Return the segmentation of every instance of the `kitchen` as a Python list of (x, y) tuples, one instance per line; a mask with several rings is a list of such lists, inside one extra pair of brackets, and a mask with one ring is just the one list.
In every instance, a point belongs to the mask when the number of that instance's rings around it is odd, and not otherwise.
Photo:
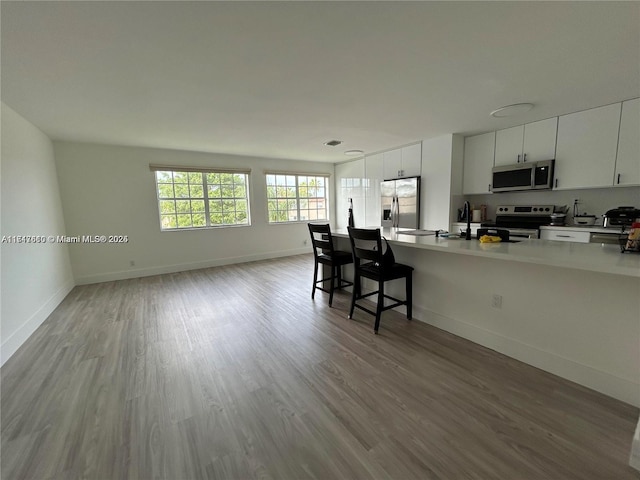
[[(618, 245), (585, 244), (604, 232), (617, 238), (622, 229), (617, 225), (620, 206), (638, 207), (640, 203), (640, 143), (637, 134), (640, 117), (640, 101), (631, 99), (609, 106), (560, 116), (544, 121), (552, 126), (543, 160), (555, 160), (555, 174), (547, 189), (491, 192), (492, 172), (501, 150), (502, 131), (463, 138), (457, 135), (448, 135), (336, 165), (337, 229), (346, 228), (346, 199), (353, 198), (356, 227), (381, 225), (379, 181), (391, 178), (385, 175), (385, 160), (406, 159), (405, 164), (386, 171), (421, 177), (419, 229), (460, 233), (467, 225), (458, 218), (466, 201), (479, 216), (485, 210), (487, 219), (471, 223), (473, 240), (468, 247), (465, 241), (422, 236), (396, 235), (392, 228), (382, 231), (393, 246), (397, 258), (417, 268), (414, 283), (414, 316), (418, 319), (634, 405), (640, 405), (638, 372), (639, 356), (638, 296), (640, 265), (638, 253), (621, 253)], [(532, 215), (537, 206), (545, 206), (546, 213), (534, 216), (541, 222), (532, 229), (534, 239), (512, 244), (478, 246), (477, 229), (507, 217), (505, 210), (527, 208)], [(571, 170), (563, 162), (581, 161), (586, 170), (598, 162), (606, 166), (603, 172), (573, 181)], [(552, 212), (568, 211), (561, 226), (549, 226)], [(522, 133), (529, 125), (518, 126), (520, 155), (523, 152)], [(572, 226), (577, 218), (596, 225)], [(421, 165), (416, 161), (416, 148), (421, 145)], [(590, 132), (588, 138), (574, 134), (575, 130)], [(514, 154), (511, 163), (517, 166), (518, 154)], [(623, 175), (628, 185), (617, 184)], [(486, 162), (477, 170), (478, 158)], [(559, 188), (559, 179), (570, 187)], [(564, 236), (544, 240), (557, 233)], [(611, 305), (615, 305), (615, 316), (611, 315)], [(603, 149), (603, 130), (607, 135)]]

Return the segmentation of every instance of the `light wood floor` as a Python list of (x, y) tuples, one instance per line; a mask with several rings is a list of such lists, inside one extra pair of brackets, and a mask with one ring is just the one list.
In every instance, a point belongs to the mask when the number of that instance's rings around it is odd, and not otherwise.
[(1, 370), (1, 417), (2, 479), (116, 479), (139, 478), (191, 479), (202, 478), (235, 479), (520, 479), (638, 479), (628, 464), (631, 440), (639, 410), (551, 375), (391, 311), (384, 313), (379, 336), (373, 335), (373, 318), (357, 310), (354, 320), (347, 320), (349, 295), (337, 293), (333, 308), (327, 308), (327, 295), (318, 291), (315, 301), (310, 300), (312, 259), (311, 255), (77, 287)]

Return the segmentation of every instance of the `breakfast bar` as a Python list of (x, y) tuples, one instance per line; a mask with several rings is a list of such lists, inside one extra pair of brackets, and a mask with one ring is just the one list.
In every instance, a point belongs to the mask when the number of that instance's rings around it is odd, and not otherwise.
[[(384, 228), (381, 233), (391, 244), (397, 260), (414, 267), (413, 316), (417, 319), (527, 363), (636, 406), (640, 406), (640, 260), (639, 254), (621, 253), (617, 245), (585, 244), (528, 239), (513, 243), (482, 244), (477, 240), (437, 237), (433, 235), (404, 235), (401, 229)], [(348, 248), (348, 231), (338, 230), (333, 233), (342, 248)]]

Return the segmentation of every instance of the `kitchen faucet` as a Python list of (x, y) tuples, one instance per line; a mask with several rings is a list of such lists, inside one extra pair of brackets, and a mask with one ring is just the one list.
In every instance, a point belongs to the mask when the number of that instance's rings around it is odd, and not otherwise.
[(463, 216), (466, 216), (466, 222), (467, 222), (465, 238), (467, 240), (471, 240), (471, 226), (470, 228), (471, 216), (470, 205), (469, 201), (465, 201), (464, 204), (463, 212)]

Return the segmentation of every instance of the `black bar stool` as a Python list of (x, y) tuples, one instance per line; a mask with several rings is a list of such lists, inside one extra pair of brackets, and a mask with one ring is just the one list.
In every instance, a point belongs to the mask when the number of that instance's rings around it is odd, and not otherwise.
[[(383, 247), (380, 229), (360, 229), (348, 227), (350, 241), (353, 254), (355, 272), (351, 306), (349, 315), (351, 319), (356, 307), (370, 314), (375, 316), (374, 333), (378, 334), (381, 312), (402, 305), (406, 305), (407, 319), (412, 320), (412, 277), (413, 267), (395, 262), (391, 250), (386, 256)], [(406, 287), (406, 300), (401, 300), (384, 293), (384, 283), (387, 281), (404, 278)], [(378, 282), (378, 290), (362, 295), (361, 290), (361, 276)], [(357, 301), (377, 294), (377, 309), (373, 311), (357, 302)], [(392, 304), (384, 306), (384, 298), (394, 300)]]
[[(310, 234), (311, 238), (315, 262), (314, 267), (314, 278), (311, 297), (313, 300), (316, 289), (329, 293), (329, 307), (332, 303), (334, 290), (353, 285), (353, 283), (342, 279), (342, 266), (353, 262), (352, 254), (350, 252), (335, 250), (329, 224), (308, 224)], [(331, 272), (331, 276), (317, 280), (319, 263), (329, 267)], [(328, 290), (317, 284), (323, 283), (330, 280), (330, 286)], [(335, 281), (337, 278), (337, 286)]]

